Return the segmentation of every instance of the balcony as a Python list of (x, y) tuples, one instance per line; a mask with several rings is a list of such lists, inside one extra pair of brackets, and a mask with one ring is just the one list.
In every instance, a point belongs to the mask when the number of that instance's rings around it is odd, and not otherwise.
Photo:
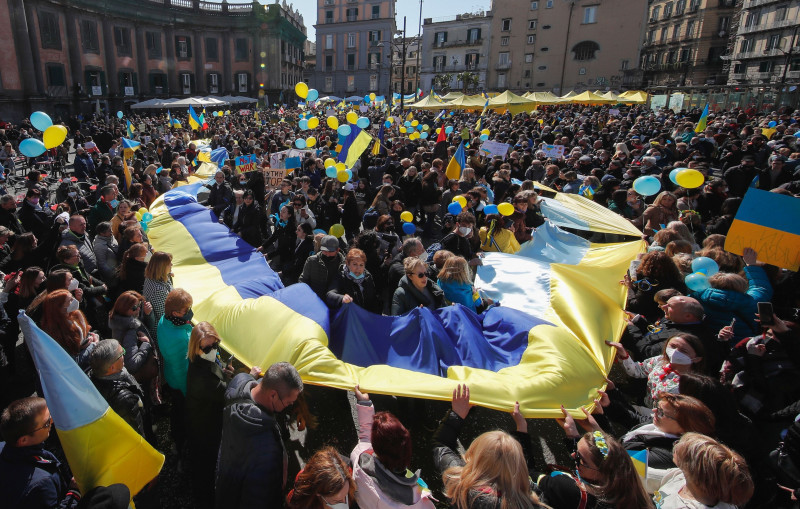
[(745, 9), (749, 8), (778, 3), (784, 0), (745, 0), (744, 5), (741, 7)]
[(738, 34), (741, 35), (757, 32), (767, 31), (780, 29), (788, 27), (793, 27), (797, 24), (794, 20), (786, 19), (787, 20), (777, 21), (769, 23), (763, 23), (751, 26), (740, 26)]
[(498, 62), (496, 66), (496, 70), (506, 70), (510, 69), (511, 65), (511, 64), (510, 60), (509, 62)]
[(483, 44), (483, 39), (466, 39), (468, 40), (444, 41), (446, 42), (436, 41), (433, 44), (433, 48), (443, 48), (464, 47), (479, 46)]
[(358, 21), (358, 16), (356, 15), (349, 15), (347, 16), (346, 17), (346, 21), (351, 22)]
[(773, 57), (785, 57), (786, 53), (785, 51), (775, 48), (777, 49), (764, 50), (758, 51), (736, 52), (731, 58), (734, 60), (757, 59), (763, 59)]

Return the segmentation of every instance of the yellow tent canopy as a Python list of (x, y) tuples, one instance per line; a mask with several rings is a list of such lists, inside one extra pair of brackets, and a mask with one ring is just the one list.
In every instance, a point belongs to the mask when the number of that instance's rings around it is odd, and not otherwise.
[(627, 104), (646, 104), (648, 100), (648, 94), (643, 91), (627, 91), (619, 95), (620, 102)]
[(568, 102), (573, 97), (577, 95), (578, 95), (574, 90), (562, 96), (560, 96), (560, 99), (565, 100), (563, 101)]
[(525, 97), (539, 104), (558, 104), (562, 102), (562, 99), (548, 91), (543, 92), (530, 92), (522, 96)]
[(447, 107), (450, 108), (464, 110), (477, 110), (483, 108), (485, 104), (485, 99), (479, 96), (480, 98), (466, 96), (462, 96), (454, 100), (447, 103)]
[(607, 91), (607, 92), (600, 94), (598, 94), (602, 97), (612, 100), (616, 102), (621, 102), (619, 96), (611, 91)]
[(523, 112), (529, 112), (536, 109), (536, 103), (529, 99), (518, 95), (508, 90), (489, 100), (489, 107), (495, 110), (508, 110), (514, 115)]
[(442, 97), (442, 100), (449, 101), (450, 101), (464, 97), (464, 94), (460, 92), (452, 91)]
[(439, 110), (449, 108), (449, 105), (434, 98), (432, 94), (429, 94), (421, 100), (416, 103), (406, 106), (411, 109), (434, 110)]
[(609, 104), (613, 104), (617, 102), (617, 100), (608, 99), (602, 96), (593, 93), (589, 91), (587, 91), (580, 94), (578, 94), (570, 98), (569, 101), (574, 104), (585, 104), (592, 105)]

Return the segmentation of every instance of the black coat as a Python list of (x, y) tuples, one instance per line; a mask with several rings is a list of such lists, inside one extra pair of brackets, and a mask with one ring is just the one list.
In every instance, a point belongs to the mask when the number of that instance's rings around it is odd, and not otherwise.
[(0, 226), (4, 226), (8, 228), (18, 235), (26, 231), (23, 227), (21, 222), (17, 215), (16, 209), (8, 210), (0, 207)]
[(297, 226), (293, 213), (283, 226), (276, 223), (272, 234), (265, 240), (261, 246), (264, 252), (275, 243), (276, 247), (275, 255), (280, 257), (280, 262), (283, 266), (291, 260), (294, 252), (297, 237), (296, 234)]
[(199, 357), (189, 363), (187, 374), (187, 388), (185, 406), (186, 411), (188, 436), (193, 445), (207, 447), (214, 450), (214, 457), (219, 446), (222, 430), (222, 411), (225, 403), (224, 397), (227, 384), (223, 371), (219, 365)]
[(302, 272), (307, 259), (313, 254), (313, 238), (308, 235), (305, 239), (295, 246), (292, 254), (288, 260), (283, 265), (282, 273), (285, 281), (291, 284), (296, 282)]
[(233, 193), (229, 185), (224, 182), (222, 186), (218, 186), (216, 183), (208, 187), (210, 190), (206, 204), (210, 207), (218, 217), (230, 204), (234, 202)]
[(333, 309), (339, 309), (343, 304), (342, 300), (345, 295), (349, 295), (353, 298), (353, 302), (363, 308), (374, 313), (380, 313), (382, 307), (376, 296), (375, 284), (372, 276), (367, 270), (360, 286), (356, 282), (346, 276), (348, 269), (346, 265), (343, 265), (329, 287), (326, 297), (326, 302), (329, 307)]
[(144, 282), (147, 263), (134, 259), (129, 259), (126, 265), (126, 275), (125, 279), (120, 278), (118, 290), (120, 294), (123, 292), (128, 290), (135, 291), (141, 294), (143, 291)]
[(263, 238), (263, 234), (262, 230), (265, 225), (261, 207), (255, 200), (252, 205), (243, 207), (239, 218), (240, 228), (239, 232), (243, 240), (255, 247), (261, 246)]
[(135, 430), (141, 435), (145, 436), (144, 424), (145, 420), (144, 415), (144, 395), (140, 386), (135, 381), (127, 380), (123, 378), (117, 379), (109, 379), (92, 376), (91, 379), (98, 391), (108, 403), (111, 408), (121, 417)]
[(628, 440), (622, 441), (623, 447), (629, 451), (640, 451), (644, 449), (648, 449), (648, 466), (652, 468), (663, 469), (675, 468), (672, 451), (674, 445), (680, 438), (673, 438), (643, 434), (633, 436)]
[(45, 236), (52, 225), (55, 217), (52, 211), (46, 208), (35, 208), (29, 204), (27, 200), (24, 200), (18, 212), (19, 219), (26, 231), (31, 232), (41, 241)]

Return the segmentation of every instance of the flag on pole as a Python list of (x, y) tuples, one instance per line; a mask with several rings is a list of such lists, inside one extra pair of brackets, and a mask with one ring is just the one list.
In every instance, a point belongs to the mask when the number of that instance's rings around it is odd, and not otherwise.
[(437, 143), (441, 142), (446, 141), (446, 137), (445, 126), (446, 125), (442, 124), (436, 141)]
[(126, 120), (127, 124), (127, 134), (130, 139), (133, 135), (135, 130), (133, 124), (128, 120)]
[(120, 483), (127, 486), (132, 496), (136, 494), (159, 474), (164, 462), (164, 456), (154, 449), (126, 422), (114, 412), (73, 358), (57, 343), (37, 326), (26, 314), (22, 311), (19, 315), (19, 323), (24, 335), (25, 342), (33, 358), (44, 395), (68, 463), (81, 492), (85, 493), (95, 487)]
[(140, 149), (140, 142), (131, 140), (126, 138), (122, 138), (123, 146), (123, 168), (125, 189), (126, 191), (130, 189), (132, 182), (132, 175), (130, 169), (127, 165), (127, 160), (133, 157), (133, 151)]
[(373, 137), (365, 131), (363, 129), (356, 137), (351, 144), (349, 148), (345, 162), (345, 167), (351, 168), (357, 162), (359, 158), (368, 147), (373, 139)]
[(191, 105), (188, 110), (189, 122), (190, 128), (194, 130), (200, 130), (203, 124), (203, 122), (200, 118), (195, 111)]
[(372, 150), (372, 155), (380, 155), (383, 150), (382, 146), (384, 142), (384, 133), (385, 125), (382, 124), (380, 128)]
[(456, 180), (460, 179), (461, 173), (466, 166), (466, 161), (464, 144), (462, 140), (454, 155), (451, 159), (446, 169), (446, 174), (447, 178)]
[(176, 119), (172, 117), (170, 112), (168, 109), (167, 121), (168, 119), (168, 125), (171, 127), (178, 128), (182, 128), (182, 124)]
[(707, 119), (709, 112), (709, 106), (707, 102), (704, 109), (695, 129), (695, 133), (699, 133), (704, 131), (707, 126)]

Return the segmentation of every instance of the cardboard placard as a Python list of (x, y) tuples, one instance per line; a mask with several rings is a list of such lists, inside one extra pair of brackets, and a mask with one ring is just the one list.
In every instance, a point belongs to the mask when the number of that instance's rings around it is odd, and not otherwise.
[(561, 145), (553, 145), (543, 144), (540, 150), (544, 152), (546, 157), (556, 159), (564, 159), (564, 154), (565, 146)]
[(257, 159), (255, 154), (251, 154), (249, 155), (239, 156), (233, 159), (235, 163), (234, 172), (236, 174), (238, 174), (256, 170), (257, 168)]
[(501, 156), (504, 160), (506, 156), (511, 145), (504, 143), (499, 142), (492, 140), (487, 140), (482, 143), (480, 147), (480, 152), (484, 155), (490, 158), (497, 156)]

